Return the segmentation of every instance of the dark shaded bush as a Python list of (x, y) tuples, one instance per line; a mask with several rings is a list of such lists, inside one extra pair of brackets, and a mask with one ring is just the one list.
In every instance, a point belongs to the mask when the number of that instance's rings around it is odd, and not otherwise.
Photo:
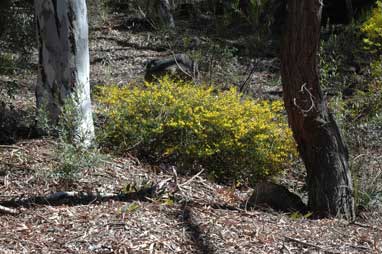
[(36, 39), (34, 25), (34, 20), (33, 1), (17, 0), (2, 0), (0, 3), (0, 48), (3, 49), (1, 53), (8, 52), (17, 54), (17, 60), (18, 64), (27, 62), (24, 60), (29, 58), (36, 44)]

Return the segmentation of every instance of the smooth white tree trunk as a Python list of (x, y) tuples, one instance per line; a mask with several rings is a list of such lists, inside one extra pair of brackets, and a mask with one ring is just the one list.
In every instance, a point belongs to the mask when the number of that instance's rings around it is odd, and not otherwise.
[(36, 90), (37, 109), (39, 113), (44, 111), (50, 124), (57, 125), (63, 112), (63, 108), (66, 103), (72, 103), (74, 116), (72, 135), (72, 141), (87, 146), (91, 144), (94, 138), (94, 129), (91, 106), (89, 76), (89, 64), (88, 30), (86, 0), (35, 0), (35, 10), (37, 26), (37, 34), (39, 49), (39, 72)]

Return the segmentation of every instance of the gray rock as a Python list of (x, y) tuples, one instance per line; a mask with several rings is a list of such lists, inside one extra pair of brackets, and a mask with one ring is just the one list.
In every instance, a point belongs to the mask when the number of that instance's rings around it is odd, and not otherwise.
[(283, 186), (268, 182), (261, 182), (256, 184), (254, 191), (247, 203), (247, 208), (260, 207), (269, 207), (275, 210), (285, 212), (296, 212), (306, 213), (308, 210), (306, 205), (304, 204), (299, 196), (291, 192)]
[(198, 67), (197, 63), (191, 59), (188, 55), (184, 54), (176, 54), (164, 58), (158, 59), (154, 59), (149, 61), (146, 66), (145, 77), (145, 81), (152, 82), (166, 75), (168, 75), (173, 78), (185, 80), (193, 80), (197, 79), (199, 74)]

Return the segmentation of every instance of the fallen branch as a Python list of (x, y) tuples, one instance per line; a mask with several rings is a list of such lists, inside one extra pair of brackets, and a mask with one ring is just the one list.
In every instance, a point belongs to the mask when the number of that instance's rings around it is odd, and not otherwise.
[(203, 169), (200, 171), (195, 175), (185, 182), (177, 185), (180, 187), (182, 187), (189, 184), (196, 178), (201, 175), (204, 171), (204, 169)]
[(0, 213), (11, 214), (17, 214), (18, 212), (17, 210), (13, 209), (3, 206), (0, 205)]
[(0, 145), (0, 149), (7, 149), (20, 150), (24, 150), (22, 151), (26, 152), (28, 151), (24, 148), (19, 146), (11, 145)]
[(167, 44), (169, 48), (176, 65), (177, 65), (177, 66), (184, 74), (188, 76), (195, 82), (196, 80), (195, 69), (193, 75), (189, 73), (185, 70), (182, 67), (179, 63), (176, 58), (176, 55), (172, 49), (171, 45), (167, 42)]
[(310, 247), (321, 251), (325, 253), (336, 254), (340, 253), (341, 252), (336, 252), (327, 250), (322, 247), (315, 244), (310, 243), (297, 239), (285, 236), (284, 236), (286, 240), (300, 244), (306, 247)]
[(74, 191), (66, 192), (58, 192), (47, 195), (38, 196), (30, 197), (23, 197), (16, 199), (5, 201), (0, 202), (0, 211), (8, 211), (8, 213), (15, 210), (6, 207), (30, 207), (34, 205), (51, 205), (74, 204), (89, 204), (95, 202), (105, 201), (112, 200), (125, 201), (144, 200), (148, 197), (155, 195), (156, 185), (148, 188), (144, 188), (140, 190), (135, 192), (125, 193), (109, 193), (87, 192), (78, 192)]
[(353, 224), (354, 225), (365, 228), (370, 228), (377, 231), (381, 231), (382, 233), (382, 228), (381, 228), (374, 226), (370, 225), (357, 222), (352, 222), (350, 223), (349, 224), (349, 225)]
[(240, 85), (239, 90), (240, 93), (244, 93), (247, 89), (246, 87), (248, 82), (252, 76), (256, 69), (256, 65), (254, 65), (251, 70), (249, 74), (247, 76), (246, 80)]

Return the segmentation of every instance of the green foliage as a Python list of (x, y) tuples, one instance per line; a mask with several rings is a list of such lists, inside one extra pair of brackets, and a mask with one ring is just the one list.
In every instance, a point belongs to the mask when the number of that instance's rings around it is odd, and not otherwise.
[(119, 213), (124, 217), (128, 215), (130, 215), (137, 211), (137, 210), (141, 208), (141, 205), (137, 202), (133, 202), (128, 204), (120, 208)]
[(133, 180), (135, 181), (127, 182), (122, 191), (123, 193), (127, 194), (131, 193), (138, 192), (146, 191), (153, 188), (154, 186), (154, 182), (149, 179), (145, 178), (147, 177), (138, 176)]
[[(340, 94), (344, 88), (351, 86), (360, 86), (359, 81), (357, 80), (355, 71), (350, 70), (354, 69), (354, 65), (359, 65), (363, 64), (365, 58), (369, 57), (362, 48), (363, 44), (358, 25), (354, 23), (342, 28), (334, 33), (329, 28), (325, 28), (325, 30), (330, 30), (323, 33), (324, 38), (321, 42), (320, 49), (320, 81), (322, 86), (325, 90), (335, 94)], [(353, 43), (349, 43), (350, 40)]]
[(53, 172), (53, 176), (61, 180), (66, 181), (71, 181), (77, 179), (80, 175), (83, 170), (94, 167), (102, 163), (102, 160), (105, 159), (105, 156), (101, 155), (97, 149), (84, 149), (83, 147), (72, 144), (71, 143), (59, 142), (58, 147), (55, 153), (55, 160), (57, 164)]
[(354, 176), (354, 194), (356, 202), (357, 207), (361, 209), (376, 209), (378, 210), (382, 208), (382, 173), (380, 166), (382, 162), (382, 157), (377, 157), (372, 154), (360, 154), (354, 158), (351, 162), (351, 169)]
[(380, 52), (382, 48), (382, 1), (378, 0), (376, 4), (376, 7), (373, 9), (371, 14), (369, 18), (362, 24), (361, 29), (361, 30), (365, 35), (364, 41), (367, 49), (373, 52)]
[(101, 164), (105, 160), (107, 159), (106, 156), (101, 154), (97, 148), (84, 148), (81, 144), (81, 142), (74, 142), (74, 131), (77, 125), (76, 120), (78, 122), (76, 104), (73, 99), (67, 99), (65, 104), (62, 109), (61, 115), (58, 123), (52, 123), (49, 119), (47, 110), (43, 107), (40, 108), (37, 121), (42, 132), (49, 137), (57, 137), (57, 147), (54, 155), (55, 167), (51, 175), (67, 183), (74, 180), (80, 176), (82, 170), (94, 167)]
[[(320, 55), (320, 60), (321, 82), (325, 91), (334, 96), (329, 98), (329, 103), (335, 114), (339, 124), (343, 130), (348, 144), (353, 151), (357, 151), (361, 144), (375, 145), (375, 131), (376, 121), (377, 123), (382, 111), (382, 97), (381, 86), (382, 70), (380, 56), (377, 57), (364, 47), (363, 35), (360, 31), (360, 26), (355, 24), (351, 24), (336, 34), (332, 34), (327, 39), (322, 41)], [(358, 70), (353, 66), (358, 66)]]
[(348, 103), (348, 107), (350, 110), (349, 115), (352, 121), (356, 121), (361, 119), (369, 121), (373, 119), (377, 114), (382, 112), (382, 83), (371, 83), (367, 91), (357, 90), (354, 97)]
[(0, 74), (5, 74), (5, 75), (9, 74), (13, 74), (13, 73), (17, 66), (16, 62), (15, 55), (8, 53), (1, 53), (0, 51)]
[(303, 214), (299, 212), (293, 212), (289, 217), (294, 220), (298, 220), (310, 218), (313, 214), (312, 212), (309, 212), (305, 214)]
[[(335, 87), (336, 89), (340, 88), (340, 90), (343, 86), (342, 79), (341, 81), (342, 76), (339, 72), (340, 65), (341, 63), (341, 59), (340, 55), (336, 54), (335, 49), (331, 48), (328, 44), (333, 42), (331, 41), (327, 42), (322, 42), (320, 52), (321, 50), (320, 59), (320, 81), (323, 88), (326, 89)], [(335, 39), (337, 37), (334, 37), (334, 41)]]
[(370, 63), (370, 69), (372, 78), (376, 80), (382, 81), (382, 59), (380, 56), (380, 58), (375, 60)]
[(1, 82), (0, 85), (0, 102), (9, 106), (13, 105), (12, 104), (13, 99), (14, 100), (19, 88), (19, 84), (15, 81), (17, 80), (12, 80), (10, 81)]
[[(204, 81), (210, 84), (215, 83), (219, 83), (222, 87), (226, 87), (230, 84), (239, 82), (239, 78), (237, 74), (233, 70), (235, 69), (234, 65), (237, 64), (237, 49), (233, 47), (224, 46), (212, 40), (208, 40), (208, 42), (203, 45), (196, 50), (192, 50), (190, 53), (191, 58), (198, 62), (201, 71), (205, 72)], [(189, 39), (185, 36), (185, 46)]]
[(17, 65), (25, 65), (29, 61), (25, 61), (31, 56), (33, 50), (33, 46), (36, 42), (34, 26), (33, 5), (33, 1), (9, 0), (3, 0), (0, 4), (0, 48), (5, 51), (9, 51), (18, 54)]
[(75, 134), (78, 123), (78, 106), (77, 98), (68, 98), (62, 109), (61, 115), (57, 126), (53, 126), (54, 132), (58, 134), (58, 148), (56, 152), (56, 160), (58, 165), (54, 173), (55, 175), (64, 180), (70, 180), (78, 177), (83, 169), (90, 168), (99, 165), (102, 161), (106, 159), (96, 148), (86, 148), (81, 145), (81, 141), (76, 139)]
[[(250, 0), (249, 5), (247, 10), (240, 10), (240, 1), (238, 0), (227, 2), (223, 4), (225, 8), (225, 16), (223, 22), (227, 23), (226, 25), (237, 22), (239, 17), (245, 20), (249, 23), (256, 27), (256, 29), (263, 28), (269, 28), (273, 20), (273, 8), (271, 12), (269, 7), (277, 7), (278, 3), (273, 3), (268, 0)], [(246, 16), (242, 11), (247, 12), (248, 16)]]
[(205, 167), (213, 178), (223, 181), (247, 181), (254, 182), (260, 178), (270, 177), (279, 173), (285, 164), (289, 163), (291, 156), (295, 154), (295, 147), (284, 117), (281, 113), (283, 107), (281, 102), (256, 101), (249, 99), (244, 99), (233, 89), (223, 92), (215, 92), (212, 87), (203, 87), (181, 82), (176, 83), (165, 77), (159, 84), (146, 83), (144, 88), (128, 86), (122, 87), (114, 86), (100, 87), (100, 93), (98, 97), (101, 107), (101, 114), (106, 118), (100, 129), (100, 140), (102, 144), (110, 146), (120, 152), (124, 152), (133, 150), (142, 156), (153, 156), (155, 160), (169, 160), (176, 163), (179, 167), (191, 171), (195, 165)]

